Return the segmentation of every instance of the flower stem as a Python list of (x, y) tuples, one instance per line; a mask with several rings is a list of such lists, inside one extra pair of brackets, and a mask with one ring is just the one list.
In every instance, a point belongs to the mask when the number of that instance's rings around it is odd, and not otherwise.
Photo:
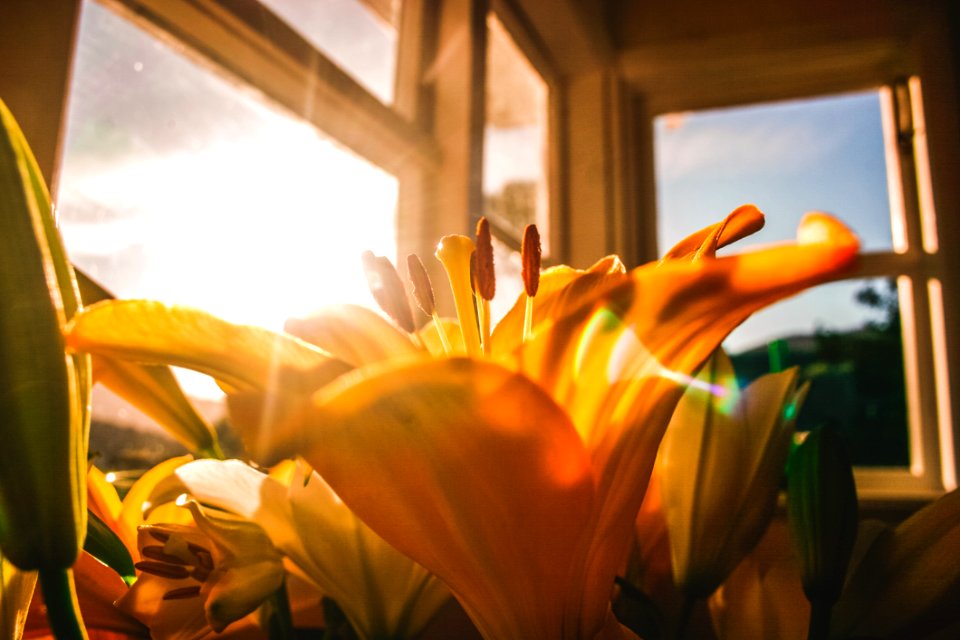
[(675, 631), (675, 640), (683, 640), (686, 636), (689, 625), (691, 621), (694, 608), (698, 599), (695, 596), (685, 595)]
[(41, 569), (38, 574), (47, 611), (48, 622), (56, 640), (88, 640), (81, 618), (71, 569)]
[(291, 640), (295, 637), (290, 606), (285, 581), (262, 605), (260, 611), (260, 624), (267, 632), (269, 640)]
[(832, 608), (832, 604), (818, 599), (811, 600), (811, 612), (808, 633), (808, 640), (826, 640), (829, 636), (830, 623)]

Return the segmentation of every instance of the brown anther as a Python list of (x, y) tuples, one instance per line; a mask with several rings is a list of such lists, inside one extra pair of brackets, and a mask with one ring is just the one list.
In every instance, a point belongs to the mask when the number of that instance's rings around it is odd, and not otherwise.
[(542, 258), (540, 238), (536, 225), (528, 224), (525, 228), (521, 246), (522, 268), (522, 277), (527, 295), (531, 297), (536, 295), (539, 286), (541, 262)]
[(486, 300), (492, 300), (495, 294), (495, 276), (492, 240), (489, 223), (485, 217), (481, 217), (478, 222), (476, 230), (476, 248), (475, 252), (476, 264), (475, 279), (477, 292)]
[(181, 579), (189, 577), (190, 572), (187, 568), (183, 566), (154, 561), (140, 561), (134, 565), (136, 569), (146, 573), (166, 578), (175, 579)]
[(371, 251), (365, 251), (362, 255), (363, 266), (370, 290), (376, 302), (386, 314), (404, 330), (411, 333), (415, 330), (415, 326), (404, 286), (394, 266), (386, 257), (376, 256)]
[(188, 563), (177, 556), (165, 552), (164, 547), (157, 545), (152, 545), (150, 546), (146, 546), (141, 549), (141, 555), (146, 558), (162, 562), (179, 565), (185, 565)]
[(194, 556), (197, 560), (198, 566), (205, 569), (210, 570), (214, 569), (214, 564), (212, 555), (210, 551), (202, 546), (191, 543), (188, 545), (188, 549)]
[(407, 256), (407, 262), (408, 276), (413, 288), (413, 296), (419, 308), (428, 316), (432, 316), (435, 311), (436, 306), (434, 293), (431, 282), (423, 264), (419, 257), (415, 254), (411, 254)]
[(190, 586), (174, 589), (166, 592), (162, 597), (163, 600), (176, 600), (193, 598), (198, 596), (201, 590), (200, 586)]
[(191, 577), (199, 582), (205, 582), (212, 572), (208, 568), (198, 567), (191, 572), (190, 578)]
[(148, 535), (157, 540), (161, 542), (166, 543), (170, 538), (170, 534), (167, 533), (154, 528), (150, 528), (144, 527)]

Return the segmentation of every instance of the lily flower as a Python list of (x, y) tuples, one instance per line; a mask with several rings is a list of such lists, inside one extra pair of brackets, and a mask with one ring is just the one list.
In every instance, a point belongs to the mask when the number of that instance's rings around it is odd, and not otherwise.
[(216, 514), (200, 508), (196, 502), (186, 502), (196, 523), (195, 527), (172, 524), (142, 525), (139, 530), (138, 543), (141, 560), (136, 566), (141, 573), (135, 583), (116, 604), (120, 609), (147, 624), (154, 638), (190, 640), (203, 637), (213, 631), (220, 633), (229, 625), (253, 612), (283, 585), (285, 573), (280, 555), (259, 526), (225, 514)]
[(683, 395), (672, 417), (663, 442), (659, 477), (665, 517), (668, 525), (674, 581), (688, 597), (697, 599), (709, 596), (726, 578), (760, 539), (772, 518), (792, 439), (796, 417), (809, 385), (797, 386), (796, 368), (762, 376), (741, 391), (730, 359), (722, 349), (718, 349)]
[[(236, 514), (262, 527), (276, 548), (289, 559), (299, 573), (337, 603), (361, 639), (416, 637), (450, 597), (449, 591), (435, 577), (385, 542), (354, 515), (319, 475), (300, 461), (268, 476), (237, 460), (225, 461), (201, 460), (179, 467), (168, 481), (158, 486), (151, 500), (158, 504), (185, 492), (201, 503)], [(286, 483), (278, 478), (283, 475), (288, 476)]]
[[(333, 341), (313, 350), (290, 336), (261, 340), (251, 328), (236, 327), (196, 312), (149, 303), (100, 303), (79, 314), (68, 331), (68, 343), (76, 350), (193, 367), (227, 381), (240, 398), (261, 394), (260, 421), (248, 410), (240, 422), (253, 451), (264, 457), (301, 453), (354, 512), (379, 535), (444, 581), (486, 638), (629, 638), (610, 612), (610, 597), (616, 574), (624, 564), (661, 437), (689, 378), (735, 326), (757, 309), (843, 273), (854, 262), (858, 241), (842, 224), (823, 214), (809, 214), (800, 225), (797, 243), (716, 259), (714, 251), (742, 231), (741, 222), (761, 215), (752, 206), (695, 236), (696, 252), (626, 272), (616, 258), (605, 259), (587, 271), (527, 269), (526, 292), (489, 337), (471, 304), (470, 239), (447, 236), (439, 249), (458, 302), (459, 325), (467, 355), (432, 356), (413, 335), (386, 322), (356, 322), (355, 339), (387, 348), (381, 335), (407, 335), (402, 355), (371, 362), (351, 362)], [(305, 391), (308, 397), (277, 412), (274, 407)], [(269, 382), (279, 376), (287, 384), (273, 394)], [(245, 349), (273, 343), (278, 351)]]

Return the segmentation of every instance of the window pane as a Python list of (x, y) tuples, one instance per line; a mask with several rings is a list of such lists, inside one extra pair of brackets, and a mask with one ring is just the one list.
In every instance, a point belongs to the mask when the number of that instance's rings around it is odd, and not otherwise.
[(512, 249), (506, 244), (493, 237), (496, 280), (496, 294), (490, 305), (492, 322), (497, 323), (512, 308), (524, 291), (524, 286), (522, 276), (522, 261), (520, 252)]
[(730, 354), (742, 384), (770, 371), (799, 365), (801, 379), (811, 381), (811, 390), (798, 418), (798, 430), (806, 430), (825, 425), (834, 425), (849, 438), (854, 464), (868, 466), (909, 466), (909, 455), (901, 329), (897, 287), (894, 279), (849, 280), (820, 286), (755, 314), (729, 336), (724, 346)]
[(662, 253), (690, 232), (716, 221), (741, 204), (752, 202), (767, 214), (766, 228), (754, 237), (755, 243), (791, 238), (804, 211), (819, 210), (837, 214), (859, 234), (865, 251), (891, 251), (893, 246), (879, 90), (832, 97), (666, 115), (655, 119), (655, 134), (658, 208), (658, 243)]
[[(486, 83), (486, 116), (483, 177), (484, 213), (495, 227), (519, 240), (526, 225), (534, 222), (540, 227), (541, 237), (545, 243), (548, 236), (548, 203), (546, 162), (547, 154), (547, 85), (518, 47), (494, 14), (489, 14)], [(544, 244), (544, 253), (549, 248)]]
[(313, 45), (385, 103), (393, 103), (396, 70), (398, 30), (401, 0), (327, 0), (310, 2), (302, 0), (259, 0), (291, 26)]
[[(691, 232), (716, 221), (741, 204), (751, 201), (766, 213), (766, 228), (744, 243), (763, 243), (791, 239), (805, 210), (823, 210), (837, 214), (858, 233), (866, 251), (893, 251), (893, 243), (879, 90), (840, 96), (661, 116), (655, 122), (659, 249), (662, 253)], [(756, 314), (729, 337), (724, 346), (730, 352), (744, 383), (772, 369), (798, 365), (803, 378), (812, 381), (811, 391), (799, 418), (800, 430), (833, 423), (849, 436), (856, 465), (909, 466), (909, 455), (902, 345), (896, 287), (885, 280), (862, 280), (822, 286)]]
[[(202, 308), (230, 320), (280, 329), (285, 319), (336, 301), (373, 305), (358, 258), (364, 249), (395, 258), (397, 179), (337, 145), (315, 129), (258, 100), (253, 93), (210, 72), (98, 4), (83, 4), (58, 202), (58, 213), (66, 245), (73, 261), (121, 297), (143, 297)], [(187, 391), (203, 395), (212, 389), (189, 383)]]

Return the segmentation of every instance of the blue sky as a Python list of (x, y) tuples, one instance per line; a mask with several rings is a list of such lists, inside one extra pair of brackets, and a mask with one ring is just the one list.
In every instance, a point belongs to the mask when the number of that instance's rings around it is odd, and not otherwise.
[[(865, 251), (891, 251), (892, 243), (879, 91), (869, 91), (832, 97), (662, 116), (655, 121), (658, 216), (658, 241), (661, 252), (692, 231), (716, 221), (741, 204), (754, 202), (767, 216), (766, 228), (740, 246), (792, 239), (801, 216), (808, 210), (823, 210), (837, 215), (858, 233)], [(781, 336), (813, 332), (814, 328), (846, 329), (861, 325), (872, 314), (854, 303), (852, 294), (864, 284), (856, 280), (821, 287), (754, 316), (727, 341), (727, 348), (736, 352)]]

